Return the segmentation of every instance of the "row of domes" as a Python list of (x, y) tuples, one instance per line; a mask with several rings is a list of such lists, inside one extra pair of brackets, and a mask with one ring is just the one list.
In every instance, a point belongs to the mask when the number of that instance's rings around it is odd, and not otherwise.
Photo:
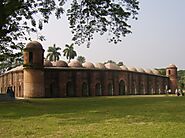
[[(95, 63), (95, 64), (88, 62), (86, 62), (82, 64), (79, 62), (75, 60), (74, 60), (67, 64), (66, 62), (61, 60), (56, 62), (51, 62), (46, 60), (44, 63), (44, 66), (47, 67), (71, 67), (82, 68), (95, 69), (93, 68), (100, 69), (105, 69), (122, 70), (126, 70), (136, 72), (146, 73), (150, 74), (154, 74), (159, 75), (159, 71), (157, 70), (145, 69), (147, 70), (140, 68), (130, 67), (124, 66), (126, 65), (119, 66), (113, 63), (101, 64), (103, 63)], [(31, 41), (33, 42), (28, 43), (26, 47), (28, 49), (43, 50), (42, 46), (39, 42), (35, 41)], [(177, 68), (174, 64), (170, 64), (167, 68)]]
[(104, 69), (121, 70), (125, 70), (129, 71), (145, 73), (159, 75), (159, 71), (154, 69), (153, 70), (149, 69), (138, 68), (132, 67), (128, 67), (124, 65), (120, 66), (116, 65), (118, 64), (112, 63), (105, 63), (107, 64), (100, 63), (96, 63), (94, 64), (90, 62), (86, 62), (82, 64), (78, 61), (77, 60), (73, 60), (69, 63), (67, 63), (64, 61), (60, 60), (55, 62), (51, 62), (47, 60), (44, 62), (44, 66), (47, 67), (64, 67), (79, 68), (96, 69)]

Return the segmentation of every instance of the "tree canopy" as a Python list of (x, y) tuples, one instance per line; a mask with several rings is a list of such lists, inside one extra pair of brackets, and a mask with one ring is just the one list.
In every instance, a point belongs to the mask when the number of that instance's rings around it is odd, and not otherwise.
[(58, 61), (59, 60), (61, 55), (60, 52), (57, 52), (62, 49), (60, 47), (56, 47), (55, 43), (54, 45), (50, 47), (49, 46), (47, 51), (48, 53), (46, 58), (51, 61)]
[(68, 64), (72, 58), (73, 60), (77, 55), (76, 51), (74, 49), (74, 44), (73, 43), (70, 45), (66, 44), (65, 47), (65, 49), (63, 51), (63, 56), (67, 57), (65, 58), (68, 59)]
[(86, 61), (85, 57), (83, 56), (78, 56), (77, 59), (80, 63), (85, 63)]
[[(70, 1), (66, 0), (11, 0), (0, 0), (0, 46), (1, 44), (0, 52), (7, 52), (8, 48), (14, 49), (18, 48), (14, 45), (21, 41), (21, 39), (30, 39), (26, 36), (32, 32), (37, 32), (38, 30), (43, 28), (43, 24), (48, 22), (51, 14), (55, 14), (56, 18), (59, 19), (64, 12), (66, 10), (71, 30), (73, 34), (73, 40), (78, 44), (80, 44), (93, 39), (93, 34), (96, 32), (102, 35), (107, 31), (111, 36), (109, 40), (110, 42), (112, 41), (116, 43), (121, 40), (120, 36), (125, 36), (126, 34), (131, 32), (130, 29), (130, 25), (127, 24), (127, 20), (131, 17), (135, 20), (139, 9), (139, 4), (138, 0), (79, 0), (81, 1), (75, 0)], [(66, 9), (63, 8), (66, 3), (70, 3), (70, 7)], [(39, 39), (44, 39), (41, 35)]]
[(178, 76), (178, 85), (181, 90), (184, 90), (185, 88), (185, 70), (180, 70), (177, 72)]
[[(30, 40), (30, 34), (35, 32), (38, 36), (38, 39), (44, 40), (44, 36), (38, 35), (38, 31), (43, 29), (43, 25), (48, 22), (51, 15), (55, 15), (58, 20), (64, 12), (67, 15), (73, 37), (72, 39), (74, 43), (80, 45), (86, 42), (89, 47), (90, 42), (93, 38), (95, 32), (103, 36), (106, 32), (109, 36), (108, 41), (116, 43), (121, 41), (121, 37), (131, 32), (130, 27), (131, 27), (128, 23), (128, 18), (137, 19), (136, 15), (137, 16), (139, 8), (139, 4), (138, 0), (70, 0), (72, 1), (66, 0), (1, 0), (0, 3), (0, 65), (10, 61), (13, 62), (12, 57), (14, 59), (22, 54), (21, 52), (24, 45), (23, 40)], [(64, 9), (64, 5), (71, 5), (68, 7)]]
[(132, 27), (127, 23), (128, 19), (132, 16), (133, 19), (137, 19), (136, 14), (137, 16), (137, 11), (139, 10), (139, 6), (138, 8), (139, 2), (136, 0), (80, 0), (82, 1), (73, 0), (72, 4), (71, 2), (71, 7), (67, 12), (68, 19), (70, 23), (70, 28), (72, 29), (72, 33), (74, 34), (73, 40), (78, 44), (85, 43), (83, 42), (89, 41), (92, 39), (95, 32), (100, 34), (101, 35), (102, 35), (107, 32), (110, 36), (109, 42), (113, 42), (116, 43), (120, 41), (121, 41), (121, 36), (125, 36), (126, 34), (131, 33), (130, 29), (128, 28)]

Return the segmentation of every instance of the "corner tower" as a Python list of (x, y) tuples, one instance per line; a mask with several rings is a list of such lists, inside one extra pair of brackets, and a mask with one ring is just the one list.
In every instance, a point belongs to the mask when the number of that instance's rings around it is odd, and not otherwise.
[(25, 49), (24, 50), (24, 65), (23, 63), (24, 69), (24, 97), (43, 97), (45, 96), (44, 87), (44, 69), (43, 65), (44, 59), (44, 51), (41, 44), (40, 43), (36, 41), (33, 41), (27, 44)]
[(174, 64), (170, 64), (166, 69), (166, 76), (169, 77), (169, 85), (172, 93), (175, 93), (175, 90), (178, 88), (177, 83), (177, 68)]

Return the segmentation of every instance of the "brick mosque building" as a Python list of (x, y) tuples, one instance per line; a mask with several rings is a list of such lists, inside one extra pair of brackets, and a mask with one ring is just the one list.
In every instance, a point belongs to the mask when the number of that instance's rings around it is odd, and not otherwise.
[(79, 97), (84, 96), (98, 96), (121, 95), (136, 95), (159, 94), (164, 94), (169, 88), (173, 94), (177, 88), (177, 67), (171, 63), (166, 69), (166, 76), (160, 75), (158, 71), (149, 69), (145, 70), (141, 68), (127, 67), (125, 65), (121, 66), (111, 63), (104, 64), (100, 63), (93, 64), (89, 62), (86, 62), (82, 64), (77, 61), (72, 61), (68, 64), (64, 61), (59, 61), (51, 63), (50, 61), (44, 61), (44, 51), (42, 45), (36, 41), (32, 41), (26, 45), (26, 47), (24, 50), (24, 62), (23, 66), (16, 67), (0, 75), (0, 92), (5, 94), (8, 87), (12, 87), (16, 97), (30, 98), (33, 97), (71, 97), (75, 96)]

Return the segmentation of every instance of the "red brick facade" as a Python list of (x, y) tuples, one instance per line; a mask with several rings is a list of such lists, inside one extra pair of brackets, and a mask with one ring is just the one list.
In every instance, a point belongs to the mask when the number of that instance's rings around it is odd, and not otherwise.
[(75, 96), (79, 97), (86, 96), (90, 96), (127, 95), (135, 95), (158, 94), (162, 94), (166, 93), (167, 89), (171, 89), (173, 94), (177, 88), (177, 69), (175, 65), (167, 67), (167, 76), (162, 76), (151, 71), (143, 71), (140, 69), (137, 70), (132, 68), (133, 69), (122, 69), (114, 65), (107, 66), (101, 69), (99, 64), (96, 68), (91, 62), (90, 67), (86, 63), (84, 67), (81, 65), (75, 64), (74, 68), (71, 63), (69, 68), (66, 63), (64, 64), (60, 61), (60, 66), (52, 66), (51, 62), (46, 61), (49, 66), (43, 64), (43, 55), (44, 51), (40, 43), (34, 41), (28, 44), (24, 52), (24, 67), (21, 67), (13, 69), (0, 76), (0, 89), (1, 93), (6, 93), (6, 89), (9, 87), (13, 88), (16, 97), (71, 97)]

